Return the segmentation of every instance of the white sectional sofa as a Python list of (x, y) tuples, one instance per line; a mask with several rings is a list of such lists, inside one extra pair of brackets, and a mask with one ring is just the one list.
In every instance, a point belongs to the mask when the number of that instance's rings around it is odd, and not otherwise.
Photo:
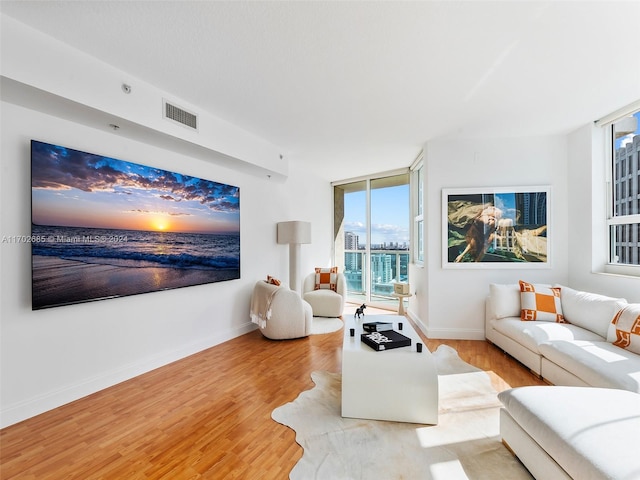
[(537, 480), (574, 479), (640, 479), (640, 457), (637, 453), (640, 436), (640, 304), (628, 305), (624, 299), (608, 297), (557, 285), (555, 292), (548, 286), (541, 286), (554, 293), (543, 301), (553, 313), (542, 312), (541, 317), (546, 316), (546, 321), (536, 319), (522, 302), (520, 285), (493, 285), (486, 303), (486, 338), (554, 385), (516, 388), (500, 392), (499, 398), (503, 404), (500, 414), (500, 432), (504, 443), (522, 462)]
[(551, 384), (573, 386), (589, 386), (622, 389), (640, 393), (640, 355), (630, 350), (613, 345), (616, 333), (612, 321), (617, 312), (627, 305), (626, 299), (609, 297), (593, 293), (577, 291), (568, 287), (559, 285), (562, 312), (567, 323), (559, 323), (547, 321), (521, 321), (521, 293), (519, 284), (502, 285), (492, 284), (486, 304), (485, 338), (522, 363)]

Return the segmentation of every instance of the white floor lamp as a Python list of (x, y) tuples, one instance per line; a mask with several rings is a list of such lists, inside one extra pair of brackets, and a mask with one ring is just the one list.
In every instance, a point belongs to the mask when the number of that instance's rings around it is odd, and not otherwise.
[(299, 277), (300, 251), (300, 244), (311, 244), (311, 223), (300, 221), (291, 221), (287, 222), (279, 222), (277, 225), (277, 244), (289, 244), (289, 285), (291, 290), (301, 293), (301, 285)]

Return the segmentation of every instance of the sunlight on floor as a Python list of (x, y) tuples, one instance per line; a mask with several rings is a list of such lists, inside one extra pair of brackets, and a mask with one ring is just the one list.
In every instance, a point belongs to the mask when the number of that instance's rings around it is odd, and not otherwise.
[(432, 464), (430, 467), (431, 478), (435, 480), (443, 480), (466, 479), (468, 478), (459, 460), (452, 460), (448, 461)]
[[(368, 308), (374, 308), (382, 310), (386, 310), (396, 312), (398, 311), (399, 302), (397, 298), (390, 298), (376, 297), (370, 302), (366, 302), (365, 295), (349, 294), (346, 300), (348, 304), (353, 304), (359, 307), (362, 303), (366, 303)], [(405, 308), (408, 306), (406, 300), (404, 300)]]
[(424, 448), (445, 447), (449, 445), (455, 445), (470, 444), (475, 441), (497, 436), (499, 436), (499, 424), (497, 421), (494, 425), (492, 420), (497, 420), (497, 418), (484, 419), (483, 417), (489, 414), (482, 409), (478, 409), (478, 411), (459, 413), (467, 416), (471, 425), (473, 421), (479, 424), (470, 426), (463, 423), (457, 424), (439, 425), (417, 428), (416, 433), (420, 446)]
[[(393, 310), (384, 309), (368, 306), (365, 310), (365, 315), (393, 315), (397, 314), (397, 301), (396, 306)], [(343, 313), (343, 316), (353, 316), (357, 308), (360, 307), (360, 304), (350, 303), (346, 303)]]

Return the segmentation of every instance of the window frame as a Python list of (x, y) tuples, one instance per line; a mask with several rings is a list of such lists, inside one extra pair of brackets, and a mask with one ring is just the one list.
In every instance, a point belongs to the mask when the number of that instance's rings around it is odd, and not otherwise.
[(640, 212), (636, 214), (625, 214), (615, 215), (615, 200), (616, 196), (615, 183), (617, 177), (616, 166), (615, 139), (614, 130), (616, 122), (627, 116), (635, 114), (640, 111), (640, 100), (611, 114), (596, 122), (596, 126), (602, 127), (604, 134), (604, 147), (603, 158), (605, 163), (606, 179), (605, 198), (606, 206), (605, 239), (606, 257), (603, 271), (610, 274), (640, 277), (640, 265), (617, 263), (613, 261), (615, 254), (615, 244), (612, 230), (615, 226), (640, 224)]
[(411, 238), (411, 260), (413, 264), (420, 267), (424, 266), (424, 245), (425, 241), (424, 222), (424, 173), (425, 169), (424, 160), (424, 154), (422, 151), (410, 167), (411, 175), (410, 179), (411, 185), (411, 215), (413, 219), (412, 223)]

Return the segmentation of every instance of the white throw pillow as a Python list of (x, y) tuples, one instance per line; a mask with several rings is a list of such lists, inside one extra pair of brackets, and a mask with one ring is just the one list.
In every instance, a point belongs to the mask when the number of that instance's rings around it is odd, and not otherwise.
[[(584, 328), (612, 341), (609, 335), (610, 326), (613, 319), (617, 312), (627, 304), (626, 300), (622, 298), (615, 298), (593, 293), (575, 290), (569, 287), (558, 285), (554, 286), (561, 288), (561, 300), (563, 313), (566, 320), (570, 323)], [(613, 334), (615, 337), (615, 328)]]
[(520, 317), (521, 313), (520, 289), (518, 284), (490, 284), (490, 295), (492, 304), (496, 318), (499, 319), (509, 317)]

